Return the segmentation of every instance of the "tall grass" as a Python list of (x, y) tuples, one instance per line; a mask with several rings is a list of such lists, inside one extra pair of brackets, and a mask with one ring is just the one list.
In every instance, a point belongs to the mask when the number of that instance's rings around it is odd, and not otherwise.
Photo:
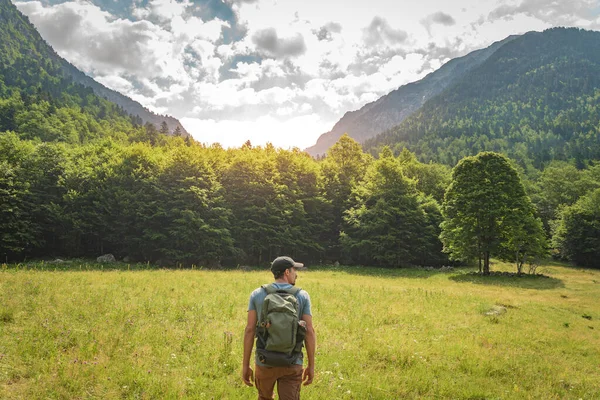
[[(478, 277), (461, 270), (445, 273), (412, 269), (391, 270), (371, 268), (318, 268), (300, 273), (297, 285), (310, 291), (317, 334), (317, 379), (302, 391), (304, 399), (385, 399), (408, 398), (495, 399), (600, 399), (600, 271), (574, 269), (553, 265), (539, 271), (550, 277)], [(251, 290), (272, 279), (267, 271), (143, 270), (122, 265), (116, 270), (96, 266), (38, 264), (0, 267), (0, 399), (254, 399), (256, 390), (243, 386), (239, 377), (247, 301)], [(494, 269), (511, 268), (499, 263)]]

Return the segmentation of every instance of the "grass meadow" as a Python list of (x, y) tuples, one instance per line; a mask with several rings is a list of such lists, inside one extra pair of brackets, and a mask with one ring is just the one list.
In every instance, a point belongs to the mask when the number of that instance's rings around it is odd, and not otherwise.
[[(600, 272), (548, 264), (537, 270), (547, 277), (479, 276), (468, 274), (473, 269), (459, 269), (448, 272), (405, 269), (322, 267), (299, 273), (297, 285), (310, 292), (317, 336), (316, 381), (302, 390), (302, 399), (600, 399)], [(0, 271), (0, 399), (256, 399), (256, 389), (245, 387), (240, 380), (242, 341), (249, 292), (272, 279), (267, 270), (229, 271), (145, 269), (120, 265), (117, 270), (92, 264), (76, 263), (1, 266)], [(497, 263), (492, 270), (514, 270), (513, 266)]]

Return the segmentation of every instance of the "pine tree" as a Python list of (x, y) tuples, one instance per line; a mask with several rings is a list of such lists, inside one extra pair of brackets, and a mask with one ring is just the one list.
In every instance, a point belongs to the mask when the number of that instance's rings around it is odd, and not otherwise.
[(165, 135), (169, 135), (170, 131), (169, 130), (168, 123), (167, 125), (166, 121), (162, 121), (160, 129), (160, 134)]

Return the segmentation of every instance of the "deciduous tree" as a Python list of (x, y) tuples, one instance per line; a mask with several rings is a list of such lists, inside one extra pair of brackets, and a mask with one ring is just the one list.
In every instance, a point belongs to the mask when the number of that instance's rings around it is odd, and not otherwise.
[(508, 246), (507, 241), (522, 233), (522, 218), (512, 218), (516, 215), (528, 218), (531, 211), (528, 206), (529, 201), (517, 172), (506, 157), (492, 152), (484, 152), (475, 156), (463, 158), (453, 170), (451, 183), (446, 193), (442, 209), (444, 217), (441, 236), (445, 251), (454, 259), (467, 259), (478, 258), (480, 267), (485, 275), (490, 273), (490, 256), (500, 254), (502, 244)]
[(368, 166), (372, 161), (372, 157), (364, 153), (360, 144), (345, 134), (328, 150), (326, 157), (321, 163), (324, 191), (325, 196), (331, 203), (330, 215), (332, 220), (330, 226), (329, 233), (325, 238), (328, 258), (336, 260), (340, 257), (338, 239), (339, 241), (343, 213), (355, 204), (352, 195), (354, 187), (361, 183)]
[(600, 188), (581, 198), (572, 206), (564, 208), (560, 213), (557, 223), (554, 230), (553, 243), (562, 256), (574, 262), (579, 266), (588, 267), (600, 268)]
[(344, 229), (341, 235), (342, 248), (350, 259), (365, 264), (378, 264), (400, 266), (418, 263), (429, 264), (440, 262), (436, 253), (430, 254), (430, 239), (437, 241), (438, 231), (430, 229), (425, 211), (420, 203), (415, 181), (404, 176), (400, 162), (392, 156), (390, 149), (385, 147), (377, 160), (367, 170), (363, 184), (355, 188), (357, 204), (346, 212)]

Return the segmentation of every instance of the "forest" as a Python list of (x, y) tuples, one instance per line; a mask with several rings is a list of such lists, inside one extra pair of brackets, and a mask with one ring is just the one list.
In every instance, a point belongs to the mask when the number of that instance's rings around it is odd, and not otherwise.
[[(600, 163), (579, 170), (571, 163), (555, 161), (532, 179), (518, 170), (518, 165), (495, 152), (464, 159), (453, 169), (442, 164), (422, 163), (407, 149), (395, 157), (388, 147), (376, 158), (364, 152), (359, 144), (345, 135), (331, 148), (324, 159), (316, 160), (297, 149), (285, 150), (270, 146), (253, 146), (248, 142), (238, 149), (224, 149), (217, 145), (206, 146), (188, 139), (161, 135), (155, 144), (106, 138), (85, 145), (24, 139), (14, 132), (0, 133), (0, 217), (3, 227), (0, 237), (0, 252), (4, 262), (33, 258), (64, 257), (96, 257), (107, 252), (132, 262), (153, 262), (165, 266), (230, 267), (263, 264), (282, 252), (311, 263), (343, 262), (350, 264), (394, 266), (427, 265), (437, 266), (457, 262), (497, 257), (516, 262), (517, 268), (550, 254), (588, 267), (600, 267)], [(471, 167), (471, 172), (459, 172), (464, 164), (481, 162), (482, 156), (490, 155), (498, 165), (489, 167), (490, 176), (480, 177), (483, 181), (492, 179), (492, 185), (474, 187), (479, 167)], [(468, 214), (468, 207), (493, 210), (494, 226), (480, 227)], [(460, 241), (483, 245), (478, 251)], [(465, 226), (478, 227), (466, 237)], [(535, 243), (517, 239), (537, 238)], [(502, 190), (497, 182), (508, 182)]]

